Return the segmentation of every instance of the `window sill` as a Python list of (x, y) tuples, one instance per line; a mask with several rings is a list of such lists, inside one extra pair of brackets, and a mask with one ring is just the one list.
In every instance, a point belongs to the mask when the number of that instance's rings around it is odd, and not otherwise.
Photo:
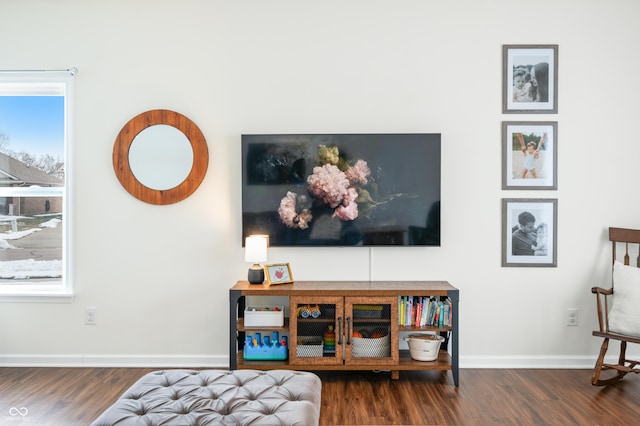
[(71, 303), (74, 297), (73, 293), (57, 293), (35, 292), (25, 292), (18, 294), (19, 293), (14, 294), (8, 293), (0, 294), (0, 303)]

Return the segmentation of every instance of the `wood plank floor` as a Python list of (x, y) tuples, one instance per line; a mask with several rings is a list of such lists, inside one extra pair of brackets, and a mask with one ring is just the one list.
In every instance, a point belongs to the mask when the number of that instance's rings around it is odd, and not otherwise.
[[(320, 424), (325, 425), (612, 425), (640, 424), (640, 376), (630, 375), (616, 385), (604, 388), (590, 386), (591, 370), (460, 369), (460, 387), (455, 387), (450, 373), (437, 371), (422, 371), (400, 372), (400, 380), (390, 380), (389, 372), (317, 372), (323, 382)], [(89, 424), (141, 376), (156, 369), (122, 368), (0, 368), (0, 425), (72, 426)], [(23, 416), (15, 410), (24, 408), (29, 411), (22, 410)]]

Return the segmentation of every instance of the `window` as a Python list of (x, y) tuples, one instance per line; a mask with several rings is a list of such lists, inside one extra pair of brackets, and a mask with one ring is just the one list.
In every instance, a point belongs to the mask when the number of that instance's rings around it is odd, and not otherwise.
[(39, 295), (45, 300), (69, 300), (72, 294), (70, 271), (70, 203), (69, 199), (70, 175), (68, 156), (70, 145), (70, 106), (72, 83), (72, 76), (53, 76), (48, 73), (30, 74), (0, 74), (0, 299), (5, 300), (22, 300), (35, 301)]

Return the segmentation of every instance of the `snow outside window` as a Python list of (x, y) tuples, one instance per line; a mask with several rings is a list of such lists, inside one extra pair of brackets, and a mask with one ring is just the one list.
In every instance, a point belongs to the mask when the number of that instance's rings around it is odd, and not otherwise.
[(70, 106), (72, 83), (72, 76), (49, 76), (39, 73), (35, 75), (0, 74), (0, 301), (70, 300), (72, 293), (70, 266), (70, 170), (68, 158), (70, 135)]

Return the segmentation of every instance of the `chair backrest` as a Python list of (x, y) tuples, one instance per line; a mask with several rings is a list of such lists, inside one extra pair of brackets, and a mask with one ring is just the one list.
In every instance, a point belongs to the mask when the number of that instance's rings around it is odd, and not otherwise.
[[(592, 384), (600, 386), (612, 384), (620, 380), (629, 372), (640, 373), (640, 361), (627, 358), (626, 351), (627, 343), (640, 344), (640, 318), (638, 314), (638, 307), (640, 303), (640, 287), (638, 283), (640, 279), (640, 230), (609, 227), (609, 239), (612, 244), (612, 288), (592, 287), (591, 292), (596, 295), (596, 300), (599, 330), (594, 330), (592, 334), (603, 338), (599, 356), (593, 371)], [(617, 363), (605, 362), (610, 338), (620, 342), (620, 349)], [(616, 251), (620, 246), (624, 247), (624, 266), (618, 263)], [(600, 375), (602, 371), (609, 369), (617, 370), (614, 374), (601, 379)], [(629, 265), (631, 257), (636, 257), (636, 267)], [(609, 310), (609, 297), (617, 297)]]
[(640, 230), (609, 227), (609, 239), (612, 243), (612, 264), (616, 259), (616, 250), (617, 246), (624, 245), (625, 254), (624, 255), (624, 265), (630, 265), (630, 255), (629, 244), (637, 244), (637, 250), (632, 249), (630, 253), (637, 253), (636, 266), (640, 268)]

